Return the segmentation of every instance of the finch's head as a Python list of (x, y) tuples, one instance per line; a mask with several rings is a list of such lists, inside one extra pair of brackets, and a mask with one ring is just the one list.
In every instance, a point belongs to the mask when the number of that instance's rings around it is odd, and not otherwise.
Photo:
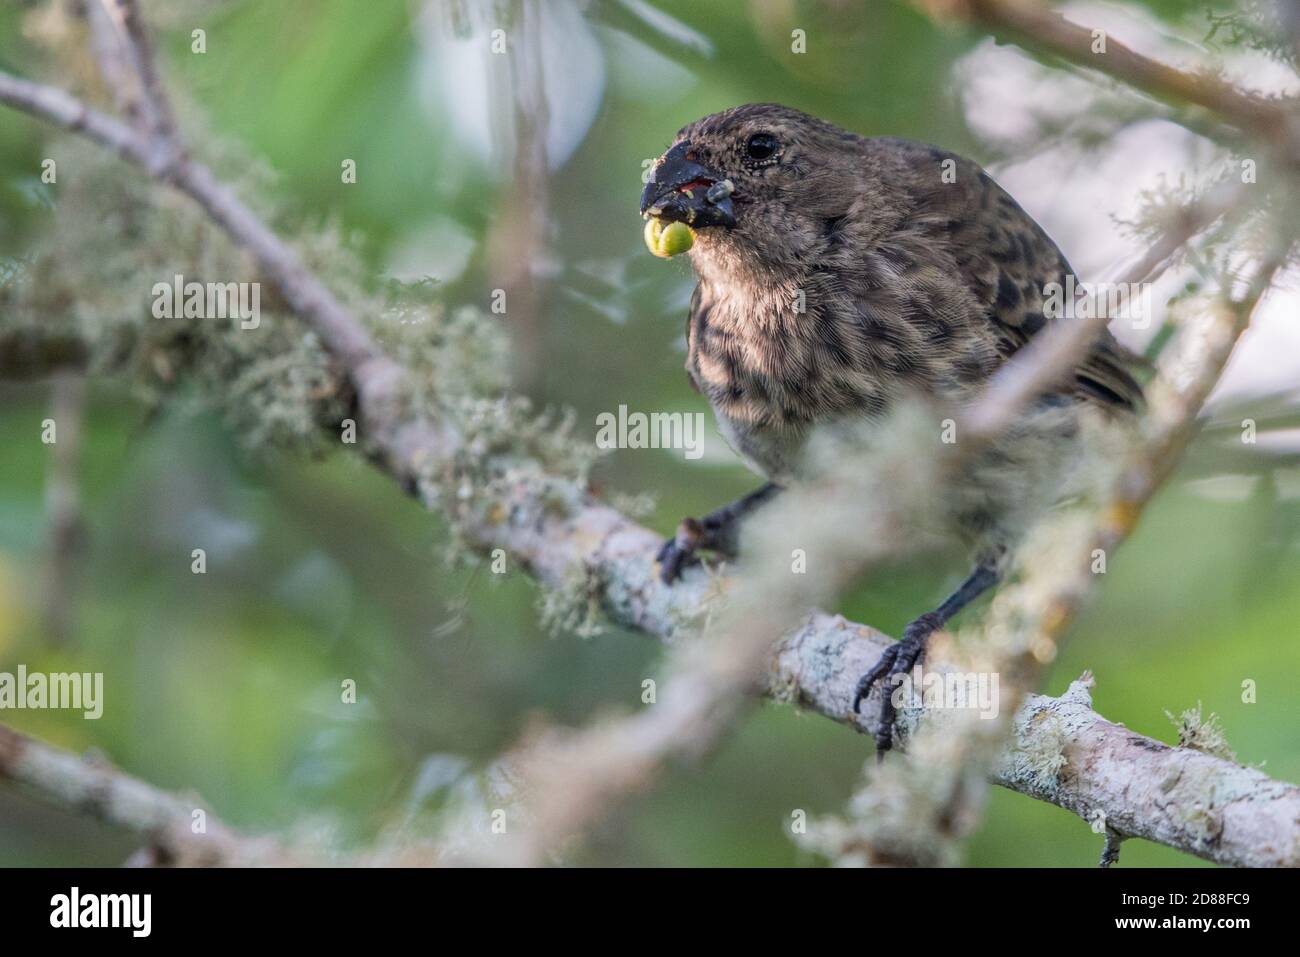
[(824, 232), (826, 220), (842, 215), (854, 196), (854, 146), (863, 139), (794, 109), (774, 104), (748, 104), (708, 116), (681, 128), (673, 144), (657, 162), (640, 199), (643, 217), (687, 223), (700, 237), (693, 255), (722, 254), (751, 260), (789, 262), (807, 243)]

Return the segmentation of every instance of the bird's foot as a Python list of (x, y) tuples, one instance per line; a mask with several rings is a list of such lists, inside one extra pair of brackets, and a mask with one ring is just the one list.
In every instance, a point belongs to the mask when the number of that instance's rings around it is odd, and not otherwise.
[(883, 679), (879, 725), (875, 737), (878, 760), (893, 747), (893, 725), (896, 713), (892, 692), (896, 684), (894, 676), (908, 674), (924, 656), (927, 638), (941, 627), (941, 620), (933, 613), (926, 613), (907, 625), (902, 640), (887, 648), (875, 665), (861, 677), (857, 685), (853, 705), (853, 712), (857, 714), (874, 685)]
[(672, 584), (688, 566), (699, 562), (698, 551), (708, 550), (727, 557), (735, 557), (739, 547), (738, 539), (740, 523), (749, 514), (781, 491), (780, 487), (770, 482), (736, 501), (719, 508), (700, 519), (686, 518), (681, 521), (675, 535), (663, 544), (656, 557), (660, 565), (660, 577), (665, 584)]
[(660, 565), (660, 578), (666, 584), (671, 584), (678, 579), (686, 568), (700, 562), (699, 550), (717, 550), (722, 542), (721, 535), (724, 525), (712, 516), (707, 516), (703, 519), (684, 518), (679, 524), (676, 534), (665, 541), (655, 559)]

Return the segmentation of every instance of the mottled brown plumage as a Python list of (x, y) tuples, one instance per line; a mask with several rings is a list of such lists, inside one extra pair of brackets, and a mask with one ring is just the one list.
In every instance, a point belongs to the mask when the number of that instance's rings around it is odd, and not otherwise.
[[(693, 383), (708, 399), (731, 446), (776, 485), (798, 480), (804, 443), (813, 428), (837, 420), (879, 420), (903, 395), (921, 393), (954, 405), (974, 398), (1001, 364), (1048, 324), (1044, 304), (1048, 283), (1065, 283), (1071, 267), (1050, 237), (977, 164), (949, 152), (900, 139), (862, 137), (785, 106), (755, 103), (708, 116), (683, 128), (658, 166), (642, 200), (643, 213), (691, 222), (698, 236), (689, 256), (699, 280), (689, 312), (687, 369)], [(1121, 347), (1107, 334), (1073, 373), (967, 470), (943, 519), (974, 546), (978, 570), (948, 604), (913, 623), (885, 670), (908, 670), (923, 648), (925, 637), (1000, 575), (1002, 557), (1038, 509), (1054, 498), (1084, 406), (1131, 411), (1142, 398)], [(767, 489), (698, 522), (687, 520), (660, 554), (665, 580), (676, 578), (698, 547), (734, 552), (737, 518), (773, 493)], [(873, 670), (861, 691), (881, 676)]]

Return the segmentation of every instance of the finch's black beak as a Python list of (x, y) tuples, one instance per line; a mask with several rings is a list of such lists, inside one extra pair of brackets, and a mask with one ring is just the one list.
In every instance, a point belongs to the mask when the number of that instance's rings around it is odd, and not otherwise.
[(665, 221), (680, 221), (694, 228), (714, 226), (734, 227), (735, 219), (731, 195), (734, 185), (720, 173), (697, 162), (689, 141), (683, 141), (670, 149), (659, 161), (641, 196), (640, 210), (644, 218), (656, 217)]

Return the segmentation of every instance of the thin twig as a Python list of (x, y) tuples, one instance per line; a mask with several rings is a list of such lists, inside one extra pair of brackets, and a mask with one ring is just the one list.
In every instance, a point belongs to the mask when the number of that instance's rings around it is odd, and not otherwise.
[(1293, 157), (1296, 153), (1291, 104), (1244, 91), (1212, 74), (1187, 72), (1145, 56), (1106, 34), (1104, 47), (1097, 47), (1097, 31), (1073, 22), (1036, 0), (911, 0), (924, 11), (941, 18), (961, 16), (991, 31), (1005, 31), (1029, 41), (1028, 45), (1085, 68), (1100, 71), (1152, 96), (1178, 104), (1192, 104), (1209, 110), (1233, 126), (1284, 147)]
[[(171, 104), (164, 89), (154, 54), (152, 42), (144, 25), (136, 0), (101, 0), (105, 5), (105, 9), (118, 31), (121, 46), (133, 68), (135, 76), (138, 80), (141, 95), (139, 99), (151, 152), (148, 168), (159, 173), (163, 172), (181, 150)], [(106, 81), (112, 83), (115, 78), (106, 76)]]
[(126, 59), (126, 53), (121, 34), (109, 6), (115, 0), (83, 0), (83, 6), (89, 30), (90, 44), (99, 72), (113, 99), (116, 109), (133, 126), (142, 132), (147, 132), (139, 86)]
[(79, 371), (64, 370), (54, 376), (52, 387), (51, 418), (56, 428), (46, 486), (46, 508), (49, 526), (49, 550), (44, 588), (45, 628), (50, 641), (56, 645), (67, 645), (76, 633), (80, 573), (85, 541), (85, 526), (80, 503), (80, 452), (82, 441), (85, 398), (85, 378)]
[(31, 82), (0, 71), (0, 101), (16, 109), (47, 121), (65, 130), (83, 135), (113, 151), (123, 158), (144, 166), (148, 164), (148, 151), (141, 137), (129, 127), (117, 120), (91, 108), (75, 97), (57, 88)]

